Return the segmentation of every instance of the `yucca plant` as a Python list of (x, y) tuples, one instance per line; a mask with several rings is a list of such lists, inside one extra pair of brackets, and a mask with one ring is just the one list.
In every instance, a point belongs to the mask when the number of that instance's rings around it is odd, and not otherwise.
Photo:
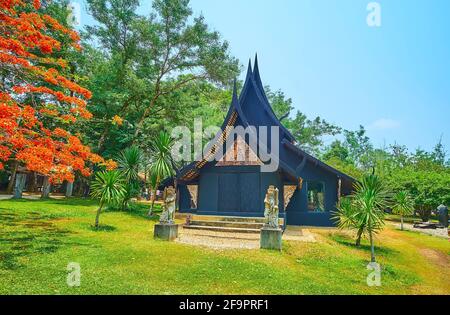
[(356, 230), (356, 237), (355, 246), (360, 246), (362, 236), (365, 230), (364, 225), (359, 225), (358, 217), (359, 213), (357, 208), (353, 204), (352, 197), (345, 197), (341, 199), (340, 204), (336, 207), (338, 211), (334, 211), (332, 215), (332, 220), (336, 222), (337, 227), (341, 229), (349, 229)]
[(139, 170), (142, 160), (142, 154), (140, 149), (136, 146), (131, 146), (131, 147), (124, 149), (119, 155), (117, 159), (118, 165), (118, 169), (123, 173), (124, 177), (127, 182), (137, 181), (139, 179), (138, 175)]
[(136, 146), (132, 146), (127, 148), (122, 151), (117, 159), (119, 172), (120, 171), (124, 177), (125, 183), (125, 188), (126, 192), (123, 199), (120, 204), (122, 210), (126, 210), (129, 206), (130, 200), (139, 194), (139, 168), (142, 162), (142, 154), (140, 149)]
[(149, 146), (152, 159), (152, 163), (150, 167), (150, 171), (151, 177), (154, 177), (154, 185), (152, 185), (153, 191), (150, 209), (148, 215), (152, 215), (157, 189), (160, 183), (163, 179), (174, 175), (174, 162), (171, 153), (172, 146), (174, 141), (172, 137), (165, 131), (161, 131), (157, 137), (151, 141)]
[(91, 184), (91, 196), (94, 198), (99, 199), (100, 203), (96, 214), (95, 223), (94, 227), (98, 228), (99, 224), (99, 219), (102, 209), (105, 204), (116, 204), (123, 200), (124, 196), (126, 193), (125, 185), (123, 176), (121, 172), (117, 170), (111, 171), (103, 171), (96, 173), (94, 181)]
[(394, 199), (393, 213), (400, 215), (401, 223), (401, 230), (405, 229), (404, 228), (404, 216), (408, 215), (413, 214), (414, 210), (414, 202), (410, 195), (405, 191), (400, 191), (395, 194), (393, 199)]
[(375, 258), (373, 236), (383, 228), (384, 222), (384, 211), (388, 204), (389, 199), (389, 195), (383, 183), (378, 176), (371, 174), (363, 177), (362, 181), (354, 184), (355, 192), (353, 198), (353, 206), (355, 207), (358, 214), (356, 215), (357, 221), (357, 226), (362, 229), (362, 233), (367, 233), (370, 242), (371, 252), (371, 261), (375, 263)]
[(332, 219), (336, 222), (338, 227), (342, 229), (346, 228), (356, 230), (356, 246), (360, 245), (361, 238), (365, 235), (369, 237), (371, 249), (371, 261), (375, 261), (373, 237), (384, 225), (384, 210), (388, 203), (389, 195), (380, 179), (375, 175), (365, 175), (361, 181), (354, 184), (354, 192), (352, 196), (346, 198), (342, 198), (340, 205), (337, 206), (337, 211), (334, 212)]

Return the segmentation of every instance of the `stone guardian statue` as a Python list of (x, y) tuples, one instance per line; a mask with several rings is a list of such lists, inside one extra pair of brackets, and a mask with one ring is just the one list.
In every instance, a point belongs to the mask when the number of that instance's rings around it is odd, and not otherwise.
[(174, 217), (176, 205), (176, 194), (175, 189), (171, 186), (164, 188), (163, 197), (163, 210), (160, 217), (160, 223), (163, 224), (174, 224)]
[(279, 228), (279, 223), (278, 219), (279, 213), (279, 208), (278, 206), (279, 200), (278, 198), (279, 192), (278, 188), (277, 188), (272, 185), (270, 185), (268, 189), (264, 200), (265, 208), (264, 214), (265, 218), (265, 227), (275, 228)]

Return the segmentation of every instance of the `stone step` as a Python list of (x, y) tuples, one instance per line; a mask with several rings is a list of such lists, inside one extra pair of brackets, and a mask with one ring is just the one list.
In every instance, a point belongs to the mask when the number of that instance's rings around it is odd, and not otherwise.
[[(213, 221), (242, 222), (255, 223), (259, 223), (263, 224), (264, 222), (264, 218), (262, 217), (249, 217), (231, 216), (227, 216), (207, 215), (203, 215), (183, 213), (176, 213), (176, 215), (175, 215), (177, 219), (185, 220), (188, 215), (190, 215), (191, 219), (189, 220), (194, 221)], [(282, 226), (284, 220), (280, 217), (279, 221)]]
[(258, 229), (262, 228), (264, 224), (262, 223), (249, 222), (233, 221), (215, 221), (195, 220), (191, 220), (189, 225), (202, 226), (207, 226), (226, 227), (243, 228)]
[(234, 227), (214, 226), (194, 225), (183, 225), (183, 228), (188, 229), (204, 230), (220, 232), (242, 233), (260, 233), (260, 229), (258, 228), (244, 228)]

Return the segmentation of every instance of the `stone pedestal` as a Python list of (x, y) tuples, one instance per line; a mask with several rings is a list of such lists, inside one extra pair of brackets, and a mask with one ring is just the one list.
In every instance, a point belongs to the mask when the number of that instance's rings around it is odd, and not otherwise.
[(178, 224), (163, 224), (159, 223), (154, 226), (154, 238), (170, 241), (175, 240), (178, 236)]
[(279, 228), (273, 228), (263, 227), (260, 232), (260, 248), (263, 249), (268, 249), (281, 250), (282, 248), (282, 230)]

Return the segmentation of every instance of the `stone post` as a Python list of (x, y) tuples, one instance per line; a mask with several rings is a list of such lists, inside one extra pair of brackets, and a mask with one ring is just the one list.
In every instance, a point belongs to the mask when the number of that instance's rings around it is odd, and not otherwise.
[(282, 248), (282, 232), (281, 228), (277, 228), (263, 227), (260, 232), (260, 248), (262, 249), (266, 249), (281, 250)]
[(154, 238), (170, 241), (175, 240), (178, 236), (178, 224), (171, 224), (157, 223), (159, 224), (155, 224), (154, 231)]
[(438, 213), (439, 224), (444, 227), (448, 227), (449, 226), (448, 222), (449, 220), (449, 216), (448, 209), (445, 205), (441, 204), (441, 205), (437, 207)]

